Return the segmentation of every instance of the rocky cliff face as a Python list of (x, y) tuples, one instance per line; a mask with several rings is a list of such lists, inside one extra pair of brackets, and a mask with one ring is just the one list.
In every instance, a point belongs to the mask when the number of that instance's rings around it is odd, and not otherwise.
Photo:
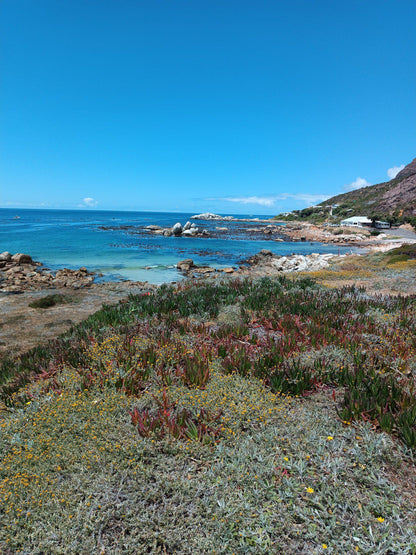
[(411, 216), (416, 216), (416, 158), (398, 174), (394, 180), (395, 184), (388, 188), (381, 196), (378, 203), (380, 211), (392, 213), (396, 209), (400, 210), (403, 214)]
[(405, 168), (398, 173), (395, 179), (403, 179), (416, 174), (416, 157), (412, 162), (408, 164)]

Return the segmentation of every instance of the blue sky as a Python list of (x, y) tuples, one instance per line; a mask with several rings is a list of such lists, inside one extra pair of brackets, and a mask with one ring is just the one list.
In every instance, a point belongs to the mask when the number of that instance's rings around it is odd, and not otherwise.
[(0, 103), (0, 207), (86, 208), (268, 214), (308, 206), (347, 189), (388, 180), (402, 164), (408, 164), (416, 155), (416, 2), (412, 0), (251, 0), (1, 0), (0, 9), (1, 98)]

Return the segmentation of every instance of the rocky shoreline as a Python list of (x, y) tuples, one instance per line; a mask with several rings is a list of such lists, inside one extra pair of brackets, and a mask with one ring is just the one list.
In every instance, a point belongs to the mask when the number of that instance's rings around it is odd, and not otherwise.
[[(63, 269), (53, 272), (32, 259), (30, 255), (19, 253), (13, 254), (4, 251), (0, 256), (0, 356), (9, 356), (18, 354), (56, 337), (101, 308), (103, 304), (114, 304), (131, 294), (145, 294), (158, 287), (145, 282), (124, 281), (99, 283), (94, 282), (96, 275), (83, 268), (76, 270)], [(215, 279), (248, 275), (270, 275), (285, 271), (300, 271), (306, 268), (314, 269), (327, 265), (328, 255), (317, 255), (282, 257), (274, 255), (269, 251), (263, 251), (243, 262), (240, 266), (217, 269), (207, 266), (196, 266), (191, 258), (177, 263), (178, 274), (190, 279), (209, 277)], [(48, 297), (53, 297), (58, 302), (42, 306), (37, 302)]]
[(328, 267), (332, 259), (338, 260), (343, 258), (348, 255), (336, 255), (328, 253), (322, 254), (316, 253), (312, 253), (308, 255), (299, 255), (281, 256), (273, 254), (271, 251), (263, 249), (258, 253), (246, 260), (244, 264), (240, 266), (240, 273), (247, 274), (247, 273), (263, 271), (265, 275), (284, 272), (288, 273), (299, 272), (318, 271)]
[[(29, 255), (21, 253), (13, 255), (5, 252), (0, 254), (0, 356), (10, 356), (18, 354), (56, 337), (98, 310), (105, 304), (114, 304), (131, 294), (146, 293), (155, 289), (154, 285), (143, 282), (122, 281), (116, 282), (94, 283), (95, 275), (84, 268), (76, 270), (63, 269), (53, 272), (43, 267), (41, 263), (33, 261)], [(42, 303), (42, 299), (52, 301), (48, 303)]]
[(198, 215), (191, 216), (191, 219), (210, 221), (226, 221), (233, 222), (231, 221), (238, 222), (254, 222), (267, 223), (275, 220), (259, 218), (238, 218), (234, 216), (223, 216), (207, 212), (207, 213), (198, 214)]
[(186, 259), (177, 263), (177, 270), (190, 278), (196, 278), (211, 275), (218, 277), (224, 274), (231, 275), (251, 275), (256, 274), (271, 275), (283, 272), (291, 273), (296, 272), (318, 271), (328, 267), (331, 259), (341, 259), (348, 255), (321, 254), (315, 253), (307, 255), (298, 255), (282, 256), (274, 254), (269, 250), (263, 249), (258, 253), (243, 261), (238, 268), (231, 267), (216, 269), (209, 266), (197, 266), (192, 259)]
[[(318, 242), (343, 246), (363, 247), (372, 250), (386, 251), (407, 242), (416, 242), (416, 235), (406, 228), (406, 233), (414, 236), (393, 237), (385, 233), (374, 234), (371, 230), (364, 228), (355, 228), (331, 227), (301, 222), (291, 222), (283, 226), (272, 223), (261, 222), (260, 227), (246, 227), (245, 234), (251, 234), (253, 239), (257, 239), (261, 236), (273, 241), (310, 242)], [(53, 272), (38, 262), (33, 261), (30, 255), (21, 253), (12, 254), (6, 251), (0, 254), (0, 291), (10, 293), (31, 290), (66, 288), (76, 290), (91, 287), (97, 275), (84, 267), (74, 270), (64, 268)], [(254, 267), (264, 266), (264, 270), (268, 272), (314, 271), (323, 267), (335, 255), (294, 255), (281, 257), (270, 252), (266, 257), (260, 253), (243, 262), (238, 268), (230, 267), (217, 270), (208, 266), (196, 266), (190, 258), (177, 263), (177, 269), (182, 275), (199, 277), (210, 274), (221, 274), (246, 273), (252, 271)], [(149, 225), (144, 229), (149, 233), (171, 237), (209, 237), (213, 235), (206, 230), (199, 228), (188, 220), (183, 226), (179, 221), (169, 229), (156, 225)], [(209, 213), (192, 216), (192, 219), (220, 220), (227, 221), (236, 219), (230, 216), (220, 216)], [(226, 226), (217, 226), (214, 231), (219, 234), (229, 232)], [(253, 218), (252, 223), (259, 221)], [(393, 231), (399, 234), (400, 230)]]
[[(7, 293), (16, 293), (24, 291), (33, 291), (65, 288), (75, 290), (92, 287), (96, 274), (88, 271), (85, 267), (74, 270), (65, 268), (53, 272), (43, 267), (41, 263), (33, 261), (30, 255), (19, 253), (12, 255), (8, 252), (0, 253), (0, 292)], [(217, 269), (210, 266), (197, 266), (191, 258), (177, 262), (176, 268), (180, 273), (188, 277), (201, 277), (212, 274), (244, 274), (253, 270), (252, 269), (279, 272), (314, 271), (326, 267), (329, 260), (336, 255), (330, 254), (320, 254), (281, 256), (274, 254), (269, 250), (263, 249), (257, 254), (243, 261), (238, 267), (229, 267)]]
[[(143, 282), (124, 281), (95, 283), (96, 275), (83, 267), (76, 270), (64, 269), (53, 272), (23, 253), (12, 254), (5, 252), (0, 254), (0, 356), (18, 354), (34, 346), (52, 339), (101, 308), (103, 304), (116, 303), (131, 294), (142, 294), (154, 290), (158, 286)], [(249, 276), (253, 277), (270, 276), (287, 273), (318, 271), (343, 260), (352, 255), (319, 254), (280, 256), (274, 254), (269, 250), (264, 249), (255, 255), (241, 261), (238, 266), (216, 269), (209, 266), (196, 266), (191, 258), (177, 262), (178, 275), (190, 279), (208, 277), (214, 279)], [(369, 251), (387, 250), (408, 242), (416, 242), (416, 238), (412, 236), (403, 238), (372, 236), (368, 230), (342, 230), (335, 235), (327, 229), (309, 224), (292, 224), (283, 227), (292, 241), (318, 241), (343, 245), (365, 246)], [(267, 223), (251, 230), (273, 240), (281, 240), (283, 226), (273, 225)], [(56, 295), (63, 300), (61, 304), (44, 309), (30, 307), (34, 302), (46, 295)], [(181, 234), (196, 227), (184, 225)], [(157, 232), (162, 230), (149, 228), (148, 232)]]
[(25, 290), (47, 289), (65, 287), (67, 288), (78, 289), (91, 286), (95, 278), (95, 274), (82, 267), (77, 270), (72, 270), (65, 268), (53, 272), (44, 267), (40, 262), (33, 261), (30, 255), (21, 253), (12, 254), (6, 251), (0, 254), (0, 291), (7, 292), (17, 292)]
[[(279, 222), (275, 220), (262, 220), (258, 218), (237, 218), (230, 216), (221, 216), (210, 213), (205, 213), (193, 216), (189, 219), (196, 219), (209, 222), (221, 222), (233, 224), (229, 226), (220, 225), (206, 229), (197, 227), (195, 223), (188, 221), (183, 226), (179, 221), (172, 227), (164, 228), (158, 225), (148, 225), (142, 230), (146, 233), (168, 237), (189, 237), (226, 239), (265, 240), (277, 242), (317, 242), (342, 246), (372, 247), (376, 245), (382, 245), (388, 238), (388, 234), (364, 227), (344, 227), (321, 224), (317, 225), (307, 222)], [(140, 229), (130, 229), (131, 234), (140, 234)], [(238, 221), (242, 225), (237, 225)]]
[[(256, 218), (237, 218), (230, 216), (221, 216), (209, 213), (192, 216), (189, 220), (196, 219), (201, 220), (200, 227), (188, 220), (185, 224), (177, 221), (173, 226), (165, 227), (155, 224), (144, 226), (102, 226), (98, 229), (121, 231), (133, 236), (142, 236), (151, 235), (169, 238), (192, 238), (230, 240), (256, 240), (278, 242), (317, 242), (339, 246), (372, 248), (376, 246), (382, 246), (390, 241), (389, 235), (396, 232), (400, 235), (401, 229), (379, 231), (371, 228), (351, 227), (343, 227), (335, 225), (323, 224), (316, 225), (308, 222), (281, 222), (273, 219), (263, 220)], [(413, 233), (415, 242), (416, 234)], [(217, 221), (219, 225), (214, 225)]]

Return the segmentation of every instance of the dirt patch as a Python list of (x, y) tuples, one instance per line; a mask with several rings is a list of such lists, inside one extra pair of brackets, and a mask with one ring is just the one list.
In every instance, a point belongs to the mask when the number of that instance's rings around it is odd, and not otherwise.
[[(35, 291), (25, 291), (18, 295), (14, 294), (0, 293), (0, 356), (19, 354), (39, 344), (45, 343), (68, 330), (71, 326), (82, 321), (90, 315), (100, 309), (103, 304), (114, 304), (131, 293), (138, 293), (153, 290), (155, 286), (139, 282), (121, 282), (115, 283), (94, 284), (84, 289), (71, 289), (67, 287), (63, 289), (51, 289)], [(44, 297), (46, 292), (49, 295), (62, 295), (67, 302), (44, 308), (31, 308), (29, 305)]]

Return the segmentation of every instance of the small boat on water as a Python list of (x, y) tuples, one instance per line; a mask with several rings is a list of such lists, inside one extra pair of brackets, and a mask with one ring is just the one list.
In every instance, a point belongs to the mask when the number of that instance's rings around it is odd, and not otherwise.
[(14, 216), (13, 219), (20, 219), (20, 216)]

